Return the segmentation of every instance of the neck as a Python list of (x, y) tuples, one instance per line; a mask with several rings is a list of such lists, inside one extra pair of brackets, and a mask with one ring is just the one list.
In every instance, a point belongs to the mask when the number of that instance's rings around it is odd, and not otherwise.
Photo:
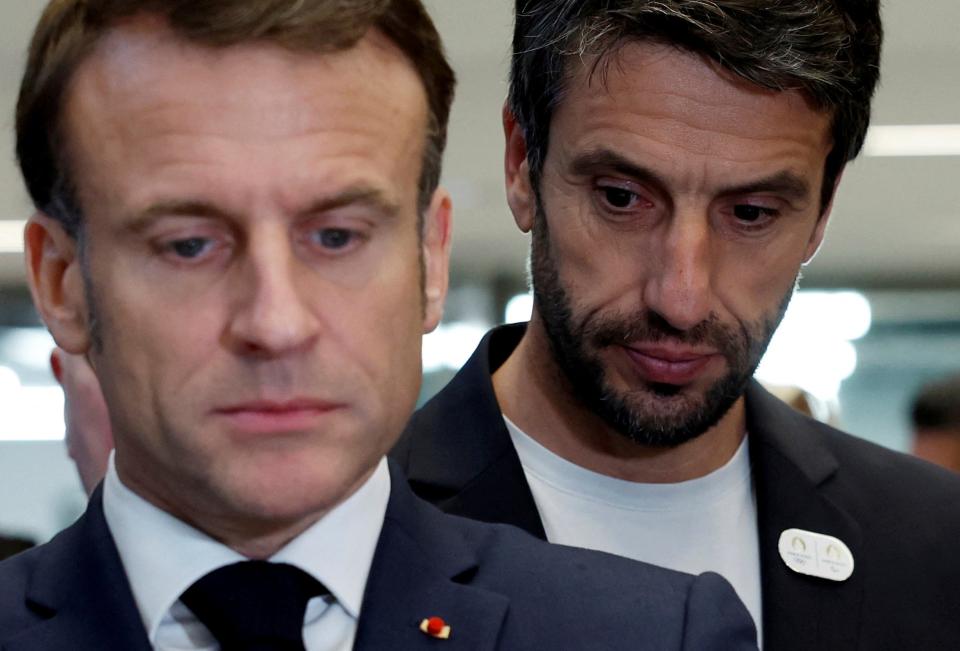
[(608, 426), (602, 419), (581, 403), (554, 360), (542, 322), (534, 315), (523, 338), (509, 358), (493, 375), (494, 390), (503, 413), (525, 433), (552, 452), (586, 469), (620, 479), (645, 483), (674, 483), (702, 477), (720, 468), (732, 458), (741, 443), (745, 430), (744, 400), (742, 395), (716, 425), (694, 439), (673, 448), (643, 446), (628, 439)]

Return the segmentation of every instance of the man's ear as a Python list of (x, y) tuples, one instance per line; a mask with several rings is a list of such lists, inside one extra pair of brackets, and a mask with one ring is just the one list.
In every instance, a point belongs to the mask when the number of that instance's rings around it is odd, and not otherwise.
[(845, 168), (841, 168), (834, 181), (829, 200), (824, 207), (807, 244), (803, 259), (804, 266), (813, 260), (823, 241), (839, 184), (843, 175)]
[(439, 187), (434, 193), (429, 207), (424, 217), (424, 230), (422, 239), (424, 272), (424, 334), (433, 331), (441, 320), (448, 287), (452, 220), (452, 204), (449, 192)]
[(59, 346), (68, 352), (76, 354), (85, 354), (90, 347), (82, 271), (77, 240), (67, 234), (58, 221), (42, 213), (37, 213), (28, 220), (24, 233), (24, 240), (28, 282), (34, 303), (41, 317)]
[(507, 200), (519, 228), (524, 232), (528, 232), (533, 228), (536, 205), (535, 196), (531, 182), (525, 137), (522, 129), (506, 103), (502, 111), (502, 116), (505, 139), (505, 180)]

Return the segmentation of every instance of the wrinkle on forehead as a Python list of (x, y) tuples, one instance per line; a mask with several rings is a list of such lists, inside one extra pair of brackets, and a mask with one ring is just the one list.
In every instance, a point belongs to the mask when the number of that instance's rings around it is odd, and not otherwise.
[[(755, 123), (757, 127), (770, 126), (771, 130), (757, 132), (754, 137), (783, 136), (788, 130), (791, 136), (817, 147), (830, 140), (829, 115), (816, 107), (805, 94), (798, 90), (776, 91), (761, 87), (739, 77), (708, 57), (672, 45), (646, 41), (627, 44), (598, 61), (598, 54), (573, 64), (565, 95), (557, 110), (572, 106), (582, 106), (582, 114), (589, 117), (598, 116), (597, 109), (606, 108), (628, 111), (638, 105), (637, 98), (643, 96), (651, 100), (645, 103), (646, 117), (663, 120), (668, 126), (671, 121), (680, 121), (687, 127), (700, 131), (742, 135), (742, 111), (747, 110), (768, 116), (767, 124)], [(807, 113), (809, 119), (800, 124), (795, 121), (799, 112)]]
[[(141, 18), (115, 27), (77, 71), (64, 113), (72, 159), (78, 163), (78, 172), (89, 180), (106, 160), (136, 160), (147, 169), (176, 171), (179, 177), (217, 176), (217, 160), (244, 158), (255, 182), (271, 183), (271, 166), (282, 169), (285, 177), (315, 184), (326, 176), (359, 176), (365, 171), (390, 169), (410, 178), (411, 193), (415, 187), (426, 139), (427, 99), (420, 78), (405, 56), (384, 36), (372, 30), (351, 49), (329, 53), (293, 51), (266, 42), (214, 48), (186, 42), (156, 20)], [(371, 75), (385, 79), (382, 92), (371, 92)], [(98, 178), (100, 187), (112, 186), (114, 179)], [(384, 122), (384, 106), (395, 119)], [(252, 184), (236, 190), (257, 190)]]
[(556, 147), (558, 155), (552, 158), (562, 172), (571, 159), (594, 150), (611, 150), (636, 163), (652, 166), (684, 187), (746, 183), (780, 172), (819, 176), (830, 146), (830, 116), (812, 106), (800, 91), (770, 91), (733, 76), (705, 58), (671, 46), (640, 41), (623, 46), (601, 80), (591, 75), (589, 61), (578, 70), (554, 115), (550, 147)]
[[(379, 74), (406, 76), (416, 81), (378, 99), (400, 113), (421, 112), (426, 125), (426, 97), (414, 67), (391, 41), (374, 30), (349, 50), (326, 53), (294, 51), (264, 41), (216, 48), (185, 41), (155, 18), (143, 17), (124, 23), (110, 31), (77, 71), (69, 101), (81, 109), (85, 106), (101, 115), (106, 106), (148, 114), (183, 110), (182, 103), (164, 102), (151, 89), (176, 87), (179, 98), (199, 104), (205, 96), (204, 90), (212, 83), (219, 89), (218, 95), (209, 99), (209, 104), (229, 106), (233, 112), (239, 107), (250, 107), (241, 116), (247, 121), (253, 112), (259, 112), (258, 130), (245, 129), (249, 137), (268, 139), (284, 135), (281, 130), (307, 130), (316, 118), (310, 110), (304, 110), (305, 100), (320, 96), (329, 106), (348, 105), (352, 88), (364, 85), (372, 67), (383, 66)], [(317, 71), (325, 68), (340, 80), (342, 92), (331, 94), (328, 88), (316, 86)], [(216, 125), (225, 132), (236, 126), (226, 120)], [(158, 65), (158, 61), (175, 59), (179, 65)], [(258, 80), (256, 87), (249, 83), (250, 77)]]

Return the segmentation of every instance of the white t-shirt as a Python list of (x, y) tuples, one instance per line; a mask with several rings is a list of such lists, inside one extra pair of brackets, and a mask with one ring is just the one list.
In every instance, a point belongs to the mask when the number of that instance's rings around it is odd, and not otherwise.
[(550, 542), (603, 551), (688, 573), (717, 572), (730, 582), (754, 619), (761, 640), (761, 588), (755, 494), (752, 483), (746, 435), (734, 456), (726, 465), (704, 477), (674, 484), (649, 484), (626, 481), (594, 472), (574, 464), (546, 449), (504, 417)]

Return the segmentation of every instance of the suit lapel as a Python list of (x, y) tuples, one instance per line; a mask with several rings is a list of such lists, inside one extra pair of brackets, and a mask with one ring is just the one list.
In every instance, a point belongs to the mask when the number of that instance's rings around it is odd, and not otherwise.
[(510, 355), (523, 336), (524, 326), (518, 325), (497, 328), (486, 335), (470, 359), (450, 383), (438, 395), (415, 414), (399, 446), (391, 455), (402, 465), (415, 492), (447, 512), (482, 521), (513, 524), (542, 539), (546, 537), (533, 497), (524, 475), (521, 463), (507, 431), (491, 380), (492, 374)]
[(754, 383), (747, 391), (747, 429), (750, 434), (751, 458), (756, 486), (763, 601), (764, 646), (768, 648), (856, 649), (863, 597), (865, 567), (855, 567), (853, 575), (842, 583), (800, 575), (790, 570), (779, 556), (778, 543), (781, 532), (792, 527), (840, 538), (850, 549), (855, 562), (862, 556), (862, 533), (856, 521), (830, 499), (830, 488), (839, 468), (838, 462), (808, 421)]
[(103, 515), (101, 492), (99, 488), (91, 498), (87, 511), (79, 521), (59, 535), (42, 549), (28, 586), (26, 597), (28, 606), (44, 620), (2, 644), (3, 651), (59, 651), (101, 651), (105, 649), (123, 649), (127, 651), (150, 651), (150, 646), (129, 585)]
[[(390, 502), (365, 592), (354, 649), (358, 651), (386, 649), (436, 649), (439, 643), (446, 651), (494, 649), (509, 605), (509, 599), (501, 594), (470, 586), (469, 582), (479, 569), (477, 552), (470, 540), (443, 515), (417, 500), (406, 486), (405, 479), (392, 467), (392, 485)], [(442, 617), (451, 627), (451, 637), (441, 643), (419, 630), (420, 621), (433, 616)]]

